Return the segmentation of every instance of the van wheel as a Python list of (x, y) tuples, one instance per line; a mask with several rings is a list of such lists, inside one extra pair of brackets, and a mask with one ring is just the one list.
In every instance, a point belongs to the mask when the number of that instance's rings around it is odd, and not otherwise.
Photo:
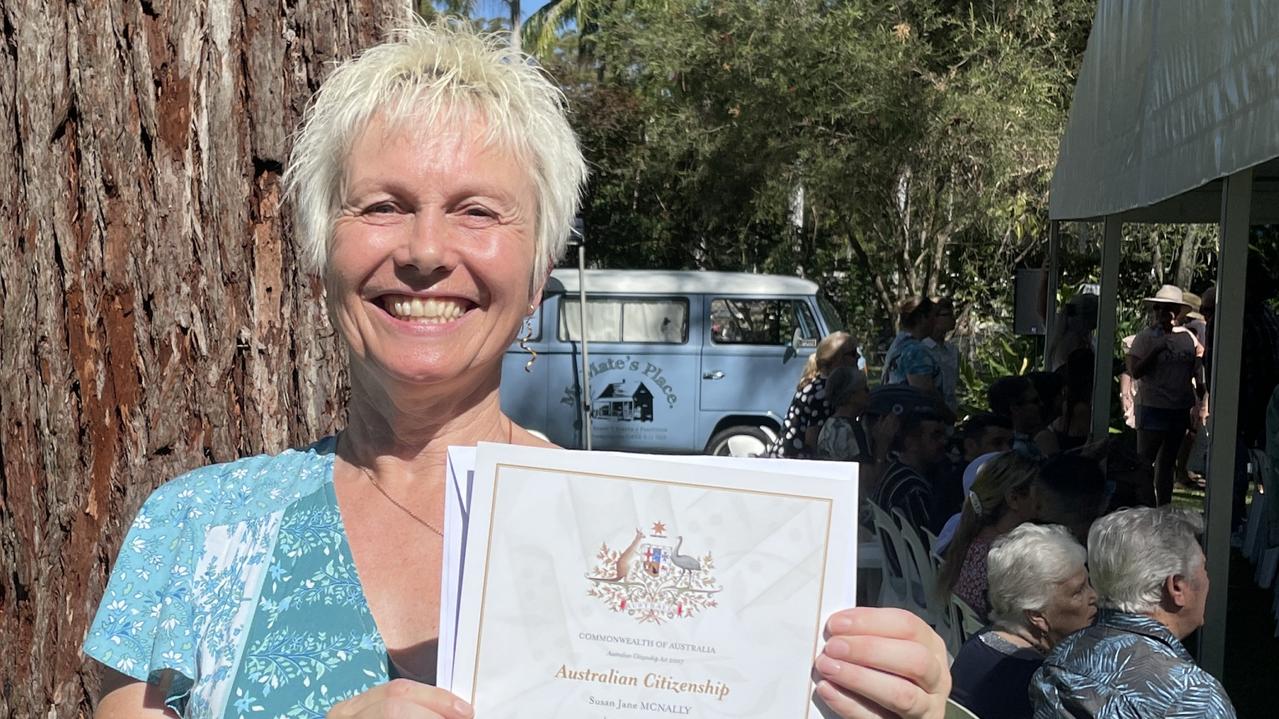
[(710, 440), (707, 446), (706, 453), (714, 456), (734, 456), (741, 457), (762, 456), (766, 451), (771, 440), (770, 436), (760, 427), (746, 425), (741, 425), (726, 428), (715, 434)]

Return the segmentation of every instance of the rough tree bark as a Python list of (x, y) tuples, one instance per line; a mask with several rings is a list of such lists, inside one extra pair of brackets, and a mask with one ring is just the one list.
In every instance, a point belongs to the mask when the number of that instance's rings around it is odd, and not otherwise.
[(160, 482), (195, 466), (312, 441), (340, 423), (342, 362), (324, 313), (319, 282), (301, 273), (279, 182), (291, 135), (306, 101), (336, 59), (347, 57), (408, 16), (407, 0), (100, 0), (73, 3), (3, 0), (0, 9), (0, 297), (0, 657), (0, 717), (66, 717), (87, 715), (96, 692), (96, 675), (78, 650), (127, 526), (143, 499)]

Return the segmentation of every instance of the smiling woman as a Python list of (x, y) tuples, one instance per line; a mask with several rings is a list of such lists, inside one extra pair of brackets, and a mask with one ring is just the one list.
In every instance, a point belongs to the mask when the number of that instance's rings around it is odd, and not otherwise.
[[(157, 488), (136, 516), (83, 649), (104, 671), (99, 717), (165, 716), (168, 709), (186, 717), (316, 716), (349, 717), (410, 716), (465, 719), (474, 712), (464, 701), (435, 686), (440, 589), (446, 448), (487, 442), (545, 444), (502, 414), (498, 395), (502, 355), (539, 298), (550, 268), (563, 249), (587, 171), (557, 89), (530, 61), (491, 39), (449, 25), (416, 25), (336, 69), (317, 94), (296, 143), (287, 177), (296, 208), (302, 255), (325, 282), (327, 308), (349, 357), (351, 385), (346, 428), (308, 447), (198, 469)], [(868, 706), (900, 707), (910, 716), (937, 716), (947, 688), (942, 641), (917, 619), (887, 610), (851, 610), (835, 617), (817, 692), (843, 716), (864, 716)]]
[(200, 469), (161, 486), (141, 509), (121, 552), (84, 650), (105, 667), (100, 716), (136, 716), (168, 707), (184, 716), (279, 715), (289, 711), (377, 716), (396, 705), (412, 705), (448, 717), (470, 713), (450, 694), (434, 687), (442, 549), (443, 469), (447, 447), (485, 441), (542, 444), (501, 413), (498, 392), (502, 354), (538, 298), (553, 260), (562, 252), (586, 172), (558, 90), (540, 70), (496, 41), (448, 26), (417, 25), (337, 68), (318, 92), (295, 146), (286, 179), (295, 202), (301, 254), (324, 281), (329, 314), (349, 357), (351, 386), (346, 429), (309, 447)]

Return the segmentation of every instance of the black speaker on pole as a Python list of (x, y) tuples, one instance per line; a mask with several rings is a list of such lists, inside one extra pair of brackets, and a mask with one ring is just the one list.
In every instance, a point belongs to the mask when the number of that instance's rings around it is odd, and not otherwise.
[(1014, 285), (1014, 333), (1020, 335), (1044, 335), (1046, 331), (1046, 320), (1043, 315), (1044, 297), (1047, 287), (1047, 273), (1045, 269), (1027, 268), (1016, 269)]

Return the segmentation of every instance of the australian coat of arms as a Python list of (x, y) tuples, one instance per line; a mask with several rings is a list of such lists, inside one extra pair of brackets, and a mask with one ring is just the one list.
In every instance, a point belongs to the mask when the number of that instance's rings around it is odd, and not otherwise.
[(627, 614), (641, 623), (662, 623), (672, 620), (693, 617), (717, 605), (714, 595), (722, 590), (711, 573), (715, 563), (710, 552), (700, 555), (684, 554), (684, 536), (669, 537), (664, 523), (655, 521), (649, 533), (636, 529), (628, 544), (620, 549), (613, 549), (605, 542), (596, 554), (597, 564), (585, 575), (591, 584), (587, 595), (603, 600), (612, 611)]

